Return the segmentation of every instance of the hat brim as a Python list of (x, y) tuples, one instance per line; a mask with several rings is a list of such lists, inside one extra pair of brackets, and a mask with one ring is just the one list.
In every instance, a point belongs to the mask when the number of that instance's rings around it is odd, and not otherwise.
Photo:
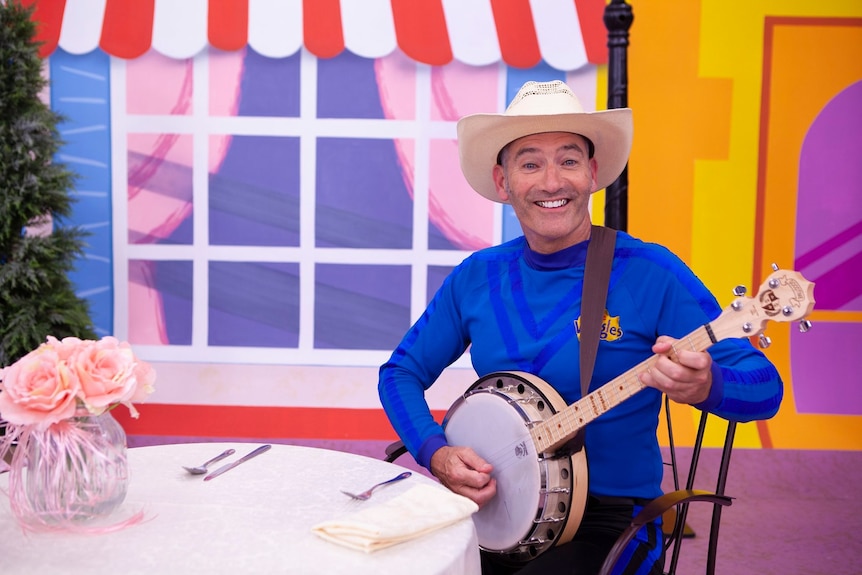
[(594, 157), (598, 165), (596, 191), (605, 188), (616, 180), (626, 166), (632, 144), (633, 126), (631, 108), (620, 108), (610, 110), (552, 115), (529, 115), (477, 114), (464, 117), (457, 123), (457, 132), (461, 169), (468, 183), (481, 195), (493, 201), (502, 202), (497, 194), (492, 174), (500, 150), (511, 142), (527, 135), (551, 132), (567, 132), (579, 134), (591, 140), (595, 148)]

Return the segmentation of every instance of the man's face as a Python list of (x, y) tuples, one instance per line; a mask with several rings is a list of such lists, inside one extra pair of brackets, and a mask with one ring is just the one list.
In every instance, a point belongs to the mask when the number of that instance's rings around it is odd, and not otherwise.
[(511, 204), (531, 248), (540, 253), (551, 253), (588, 239), (591, 224), (588, 208), (589, 197), (596, 188), (597, 161), (588, 157), (588, 142), (580, 135), (564, 132), (553, 132), (526, 136), (510, 143), (502, 153), (502, 165), (495, 166), (493, 173), (497, 193), (501, 200)]

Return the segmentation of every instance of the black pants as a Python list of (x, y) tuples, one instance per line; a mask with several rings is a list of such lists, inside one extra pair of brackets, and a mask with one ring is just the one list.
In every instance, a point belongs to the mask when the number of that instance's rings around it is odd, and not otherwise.
[[(590, 496), (580, 525), (574, 537), (569, 542), (549, 549), (528, 563), (514, 566), (501, 560), (499, 555), (482, 551), (482, 575), (492, 575), (594, 575), (598, 573), (606, 557), (619, 536), (629, 525), (634, 514), (637, 501), (614, 498), (600, 499)], [(625, 574), (634, 573), (645, 563), (652, 563), (649, 575), (661, 575), (664, 562), (664, 557), (660, 526), (652, 523), (646, 527), (646, 541), (633, 540), (629, 546), (636, 546), (624, 569), (616, 571)]]

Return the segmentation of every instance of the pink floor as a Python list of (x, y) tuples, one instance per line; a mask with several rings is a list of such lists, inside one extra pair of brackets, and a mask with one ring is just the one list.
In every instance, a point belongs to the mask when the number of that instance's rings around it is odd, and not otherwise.
[[(732, 457), (726, 493), (735, 498), (731, 506), (723, 509), (717, 557), (717, 574), (728, 575), (857, 575), (862, 573), (862, 498), (857, 491), (862, 480), (862, 452), (769, 450), (736, 448)], [(703, 573), (712, 508), (703, 502), (691, 505), (687, 523), (697, 534), (683, 543), (678, 574), (685, 575)], [(351, 452), (377, 458), (383, 458), (386, 442), (368, 441), (323, 441), (297, 440), (279, 442)], [(718, 450), (706, 449), (702, 455), (696, 488), (710, 490), (715, 488), (715, 475), (720, 455)], [(130, 447), (199, 440), (195, 438), (131, 436), (129, 440)], [(398, 460), (398, 464), (428, 474), (415, 464), (408, 455)], [(686, 460), (684, 452), (679, 459)]]

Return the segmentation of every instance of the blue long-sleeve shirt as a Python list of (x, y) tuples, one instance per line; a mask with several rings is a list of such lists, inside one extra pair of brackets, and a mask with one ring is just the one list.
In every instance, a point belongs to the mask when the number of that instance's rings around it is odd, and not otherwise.
[[(579, 346), (575, 322), (579, 319), (587, 241), (547, 256), (531, 251), (523, 237), (474, 253), (455, 268), (380, 371), (379, 396), (390, 421), (413, 457), (428, 468), (432, 454), (446, 443), (443, 427), (433, 419), (423, 393), (469, 346), (473, 367), (479, 376), (501, 371), (523, 371), (536, 375), (554, 387), (569, 405), (581, 397)], [(651, 348), (660, 334), (681, 338), (719, 316), (722, 311), (713, 295), (681, 260), (666, 249), (618, 232), (606, 306), (610, 321), (617, 329), (604, 334), (599, 344), (590, 390), (597, 388), (653, 355)], [(597, 418), (586, 427), (585, 441), (591, 494), (651, 498), (661, 495), (662, 463), (656, 432), (662, 393), (649, 387)], [(774, 366), (746, 340), (733, 338), (721, 341), (708, 349), (713, 359), (713, 382), (709, 397), (696, 407), (737, 422), (769, 418), (778, 411), (784, 387)]]

